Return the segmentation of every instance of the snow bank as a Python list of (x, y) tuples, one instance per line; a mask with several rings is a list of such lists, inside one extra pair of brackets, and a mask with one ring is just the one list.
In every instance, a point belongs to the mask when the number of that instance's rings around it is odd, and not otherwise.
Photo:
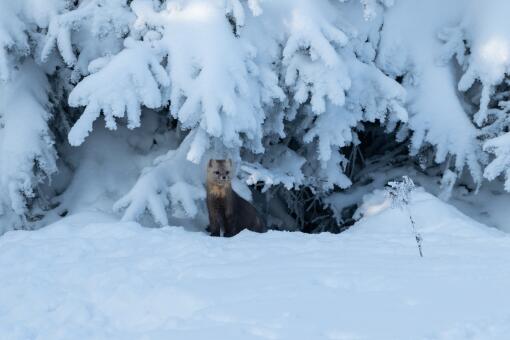
[(425, 192), (416, 192), (410, 208), (424, 239), (424, 258), (419, 258), (407, 217), (398, 210), (389, 209), (377, 193), (367, 200), (362, 211), (366, 216), (347, 232), (339, 235), (271, 232), (264, 234), (243, 233), (232, 239), (215, 238), (174, 227), (151, 229), (129, 222), (118, 222), (108, 215), (87, 213), (68, 217), (53, 225), (35, 232), (19, 231), (9, 232), (0, 238), (0, 333), (3, 339), (69, 339), (73, 338), (116, 339), (402, 339), (506, 339), (510, 328), (508, 259), (510, 255), (510, 237), (475, 222)]

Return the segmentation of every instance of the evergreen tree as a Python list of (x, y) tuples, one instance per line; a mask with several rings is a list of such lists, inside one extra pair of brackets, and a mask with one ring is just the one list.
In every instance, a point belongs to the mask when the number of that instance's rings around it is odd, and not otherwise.
[[(138, 182), (113, 205), (128, 220), (140, 218), (147, 210), (158, 224), (167, 225), (170, 217), (204, 219), (204, 163), (209, 158), (232, 158), (237, 165), (236, 190), (249, 199), (248, 184), (259, 188), (265, 199), (254, 197), (281, 225), (296, 223), (303, 211), (316, 211), (308, 216), (311, 224), (335, 210), (331, 195), (361, 183), (355, 173), (370, 163), (361, 150), (386, 150), (397, 144), (409, 147), (408, 165), (415, 156), (430, 155), (420, 171), (439, 166), (446, 192), (452, 189), (457, 180), (466, 178), (466, 169), (478, 189), (484, 178), (494, 180), (503, 172), (510, 179), (507, 70), (510, 64), (510, 37), (504, 9), (510, 9), (504, 0), (485, 2), (454, 0), (449, 2), (410, 0), (290, 0), (272, 1), (250, 0), (53, 0), (49, 1), (23, 0), (0, 3), (0, 221), (5, 229), (25, 227), (55, 205), (66, 186), (52, 182), (51, 178), (74, 170), (68, 164), (78, 146), (83, 145), (101, 123), (111, 130), (126, 126), (133, 131), (129, 144), (138, 137), (136, 131), (150, 115), (160, 117), (153, 132), (169, 140), (165, 156), (151, 148), (157, 138), (148, 134), (136, 143), (153, 162), (141, 172)], [(366, 137), (374, 126), (388, 135), (381, 145)]]

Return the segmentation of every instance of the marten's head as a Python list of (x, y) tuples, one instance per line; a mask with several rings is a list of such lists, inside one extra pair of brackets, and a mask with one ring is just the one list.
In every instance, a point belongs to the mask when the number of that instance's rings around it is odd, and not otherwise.
[(225, 186), (231, 184), (232, 174), (232, 160), (229, 159), (225, 160), (217, 160), (211, 159), (208, 163), (207, 174), (207, 178), (208, 182), (220, 186)]

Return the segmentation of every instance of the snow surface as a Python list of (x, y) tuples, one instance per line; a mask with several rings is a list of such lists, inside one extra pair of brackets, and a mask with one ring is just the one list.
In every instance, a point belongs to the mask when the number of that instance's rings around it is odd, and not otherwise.
[(419, 257), (407, 217), (402, 211), (390, 208), (380, 191), (366, 199), (361, 211), (366, 215), (348, 231), (339, 235), (272, 232), (260, 235), (245, 231), (234, 238), (212, 238), (203, 233), (187, 231), (180, 227), (144, 228), (133, 222), (119, 222), (116, 217), (100, 213), (78, 213), (37, 231), (11, 231), (0, 237), (0, 332), (2, 339), (333, 339), (429, 339), (508, 339), (510, 328), (510, 305), (508, 259), (510, 255), (510, 237), (506, 234), (478, 223), (424, 191), (416, 191), (410, 209), (423, 237), (424, 258)]

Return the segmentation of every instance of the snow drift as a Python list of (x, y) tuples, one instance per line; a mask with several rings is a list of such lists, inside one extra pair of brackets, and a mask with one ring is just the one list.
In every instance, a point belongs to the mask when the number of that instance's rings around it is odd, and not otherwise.
[(346, 233), (311, 235), (283, 232), (256, 234), (246, 231), (231, 239), (211, 238), (205, 234), (186, 231), (179, 227), (149, 229), (132, 222), (120, 222), (108, 215), (84, 213), (68, 217), (46, 228), (33, 232), (19, 231), (9, 232), (0, 239), (0, 333), (3, 339), (65, 339), (74, 338), (119, 339), (143, 338), (152, 339), (347, 339), (473, 339), (502, 340), (507, 338), (510, 322), (508, 286), (510, 282), (507, 259), (510, 255), (510, 239), (507, 235), (479, 224), (427, 193), (418, 191), (413, 195), (410, 209), (424, 238), (424, 258), (419, 258), (407, 217), (399, 210), (391, 209), (379, 193), (366, 199), (363, 212), (366, 216)]

